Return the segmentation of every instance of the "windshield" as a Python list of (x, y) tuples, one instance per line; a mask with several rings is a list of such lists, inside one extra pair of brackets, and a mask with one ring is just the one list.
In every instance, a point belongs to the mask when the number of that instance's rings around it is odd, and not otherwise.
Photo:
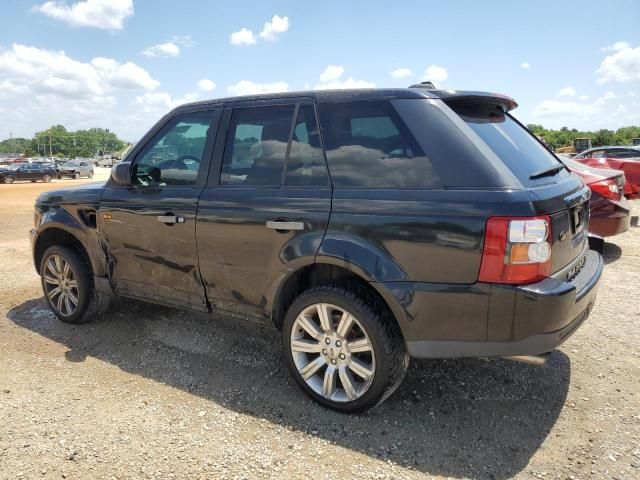
[(65, 167), (77, 167), (79, 166), (79, 162), (75, 161), (69, 161), (65, 163), (62, 165)]
[(510, 116), (497, 107), (489, 105), (462, 105), (458, 106), (452, 105), (452, 107), (460, 116), (480, 137), (486, 144), (507, 166), (525, 186), (547, 182), (570, 175), (566, 170), (561, 170), (553, 175), (545, 176), (534, 180), (529, 177), (561, 165), (554, 155), (541, 144), (533, 135)]

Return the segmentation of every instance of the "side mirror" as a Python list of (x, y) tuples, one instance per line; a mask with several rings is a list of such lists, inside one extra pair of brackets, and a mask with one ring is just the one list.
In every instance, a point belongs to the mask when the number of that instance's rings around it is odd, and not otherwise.
[(131, 181), (131, 164), (127, 162), (123, 162), (115, 165), (111, 168), (111, 179), (115, 184), (123, 186), (130, 185)]

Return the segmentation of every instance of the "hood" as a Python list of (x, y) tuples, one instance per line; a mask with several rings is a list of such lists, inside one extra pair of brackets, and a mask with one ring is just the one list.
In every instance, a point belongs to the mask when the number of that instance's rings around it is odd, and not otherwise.
[(42, 193), (36, 200), (36, 204), (54, 204), (58, 205), (65, 204), (89, 204), (98, 203), (105, 187), (105, 182), (94, 182), (74, 187), (50, 191)]

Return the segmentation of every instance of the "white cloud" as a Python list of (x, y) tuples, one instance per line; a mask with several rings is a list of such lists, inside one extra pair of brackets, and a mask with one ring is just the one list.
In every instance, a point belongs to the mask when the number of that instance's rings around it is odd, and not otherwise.
[(618, 46), (613, 54), (607, 56), (596, 71), (598, 77), (597, 82), (603, 84), (611, 81), (623, 83), (640, 80), (640, 47), (633, 48), (628, 44), (624, 42), (618, 42)]
[(615, 52), (628, 48), (632, 47), (631, 46), (628, 42), (620, 41), (609, 46), (603, 47), (600, 50), (604, 52)]
[(524, 69), (530, 69), (530, 65), (529, 63), (525, 61), (526, 62), (521, 63), (520, 67)]
[(345, 80), (341, 80), (344, 70), (343, 66), (328, 65), (318, 79), (321, 81), (314, 87), (319, 90), (340, 89), (374, 88), (376, 84), (363, 80), (357, 80), (352, 77), (350, 77)]
[(611, 91), (607, 91), (603, 96), (600, 100), (604, 101), (611, 100), (617, 98), (616, 94), (615, 93)]
[(567, 86), (563, 88), (557, 93), (557, 96), (565, 96), (572, 97), (576, 95), (576, 93), (575, 89), (570, 86)]
[(164, 43), (158, 44), (148, 47), (142, 51), (142, 54), (149, 57), (177, 57), (180, 53), (180, 47), (172, 42), (168, 42)]
[(395, 69), (390, 72), (390, 76), (395, 79), (399, 79), (407, 77), (411, 75), (412, 73), (410, 69), (408, 68), (398, 68), (396, 69)]
[(426, 81), (430, 81), (434, 83), (434, 85), (439, 86), (438, 84), (445, 81), (448, 77), (448, 73), (446, 68), (436, 65), (431, 65), (425, 70), (424, 79)]
[(174, 99), (168, 92), (147, 92), (144, 94), (135, 98), (135, 105), (139, 107), (144, 113), (151, 114), (158, 116), (163, 114), (172, 109), (180, 105), (197, 100), (200, 95), (196, 92), (191, 92), (186, 94), (182, 97)]
[(180, 46), (185, 48), (189, 48), (195, 46), (197, 42), (189, 35), (184, 35), (182, 36), (176, 35), (172, 37), (172, 42)]
[(151, 77), (148, 72), (132, 62), (120, 63), (113, 59), (96, 57), (89, 63), (74, 60), (61, 51), (57, 52), (18, 44), (14, 44), (11, 49), (0, 50), (0, 79), (27, 87), (34, 94), (43, 93), (56, 94), (62, 96), (80, 98), (90, 96), (103, 96), (115, 89), (155, 89), (160, 83)]
[(133, 0), (88, 0), (75, 2), (70, 5), (67, 1), (56, 1), (48, 1), (40, 5), (35, 6), (33, 10), (54, 19), (62, 21), (74, 26), (87, 27), (91, 27), (110, 30), (119, 30), (124, 28), (124, 21), (134, 13)]
[(536, 107), (533, 114), (538, 118), (561, 117), (566, 118), (567, 121), (571, 121), (575, 117), (587, 117), (593, 115), (595, 112), (595, 107), (591, 105), (580, 104), (575, 102), (549, 100), (545, 100)]
[(344, 72), (344, 68), (342, 66), (332, 65), (328, 65), (320, 76), (320, 82), (327, 82), (331, 81), (336, 80), (342, 76)]
[(216, 87), (215, 83), (209, 79), (201, 79), (197, 84), (198, 88), (203, 91), (209, 92), (213, 91)]
[(248, 95), (264, 93), (271, 93), (284, 92), (288, 91), (288, 85), (286, 82), (282, 81), (271, 83), (257, 83), (247, 80), (242, 80), (237, 83), (228, 87), (227, 89), (230, 94), (238, 96), (243, 95)]
[(289, 27), (289, 18), (285, 16), (286, 17), (281, 17), (275, 14), (270, 22), (265, 22), (264, 27), (259, 36), (264, 39), (272, 41), (276, 39), (278, 35), (287, 31)]
[(234, 32), (230, 35), (230, 43), (233, 45), (251, 45), (256, 43), (256, 38), (254, 33), (246, 28), (242, 28), (240, 31)]
[(583, 95), (578, 98), (581, 100), (588, 100), (590, 97), (587, 95)]

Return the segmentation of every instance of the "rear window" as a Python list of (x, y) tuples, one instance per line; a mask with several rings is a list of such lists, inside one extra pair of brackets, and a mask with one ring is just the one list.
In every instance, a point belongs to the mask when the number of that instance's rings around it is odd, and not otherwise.
[(406, 189), (434, 188), (440, 185), (440, 179), (434, 170), (430, 160), (389, 101), (359, 101), (340, 103), (320, 103), (320, 119), (324, 136), (327, 161), (334, 187), (352, 187)]
[(466, 123), (503, 162), (524, 185), (544, 183), (566, 177), (569, 173), (565, 170), (561, 170), (554, 175), (545, 176), (535, 180), (530, 179), (531, 176), (550, 168), (557, 166), (559, 162), (554, 155), (538, 142), (532, 134), (499, 108), (494, 106), (466, 105), (462, 106), (450, 105), (454, 110)]

